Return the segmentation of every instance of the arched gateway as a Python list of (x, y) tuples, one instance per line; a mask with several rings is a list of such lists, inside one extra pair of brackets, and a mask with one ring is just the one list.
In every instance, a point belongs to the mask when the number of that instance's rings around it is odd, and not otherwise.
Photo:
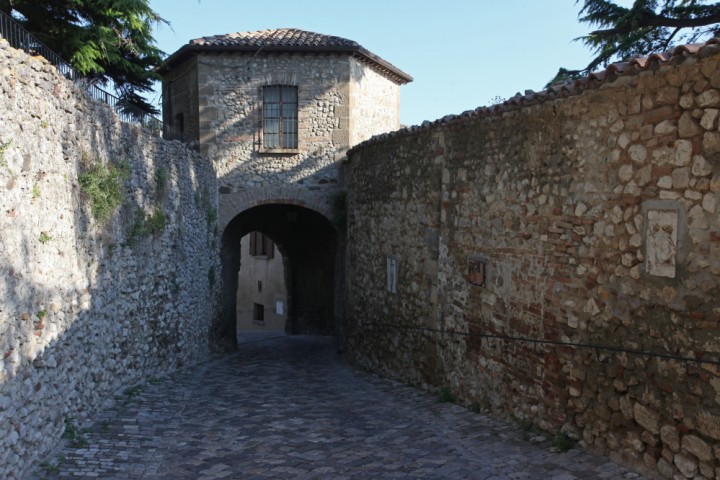
[(413, 78), (352, 40), (294, 29), (277, 29), (204, 37), (191, 41), (169, 57), (162, 70), (164, 137), (186, 141), (212, 160), (218, 177), (219, 230), (222, 234), (223, 336), (230, 341), (234, 341), (237, 274), (241, 261), (239, 246), (243, 234), (260, 231), (273, 240), (283, 255), (288, 308), (287, 330), (291, 332), (337, 334), (341, 314), (342, 256), (342, 214), (336, 216), (332, 206), (343, 204), (341, 164), (348, 149), (372, 136), (399, 129), (399, 87)]
[(239, 247), (241, 238), (251, 232), (259, 230), (273, 240), (282, 254), (287, 296), (287, 315), (286, 332), (291, 333), (338, 334), (341, 308), (340, 279), (336, 273), (342, 261), (343, 248), (339, 246), (339, 236), (335, 227), (326, 216), (312, 209), (291, 202), (262, 204), (242, 211), (228, 222), (223, 231), (221, 246), (222, 270), (223, 319), (226, 336), (230, 339), (235, 338), (236, 312), (236, 294), (238, 287), (238, 271), (243, 260)]

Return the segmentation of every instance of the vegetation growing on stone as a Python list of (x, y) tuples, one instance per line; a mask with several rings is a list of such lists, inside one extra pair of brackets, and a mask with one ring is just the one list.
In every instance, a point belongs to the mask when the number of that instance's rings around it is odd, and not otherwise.
[(49, 233), (42, 231), (44, 232), (41, 232), (38, 239), (40, 243), (44, 244), (50, 241), (53, 237), (48, 234)]
[(453, 403), (457, 400), (451, 389), (447, 387), (443, 387), (439, 389), (438, 398), (438, 402), (443, 403)]
[(212, 225), (217, 219), (217, 210), (213, 207), (208, 205), (207, 210), (207, 220), (209, 225)]
[(155, 172), (154, 176), (155, 184), (155, 191), (157, 199), (162, 197), (166, 189), (168, 178), (166, 170), (162, 168), (158, 168)]
[(6, 160), (4, 158), (4, 153), (10, 148), (12, 144), (12, 140), (10, 140), (4, 143), (0, 143), (0, 167), (7, 169), (9, 173), (10, 172), (9, 167)]
[(563, 432), (558, 432), (553, 439), (552, 447), (560, 452), (565, 452), (571, 449), (576, 445), (577, 441)]
[(210, 196), (206, 188), (202, 193), (196, 191), (194, 195), (194, 201), (201, 209), (205, 210), (207, 223), (209, 227), (215, 224), (217, 217), (217, 210), (213, 206), (210, 201)]
[(162, 232), (166, 225), (166, 218), (164, 212), (159, 208), (155, 208), (152, 214), (146, 217), (147, 232), (152, 235), (156, 235)]
[(97, 221), (107, 221), (124, 200), (124, 183), (130, 174), (130, 165), (124, 162), (118, 163), (100, 161), (99, 159), (89, 165), (85, 155), (83, 155), (85, 171), (79, 174), (78, 179), (80, 189), (90, 201), (93, 215)]
[(135, 385), (135, 386), (125, 389), (123, 393), (126, 396), (130, 398), (136, 397), (142, 393), (143, 387), (140, 385)]
[(58, 474), (60, 471), (60, 464), (62, 463), (59, 458), (57, 461), (49, 461), (47, 460), (40, 462), (39, 466), (43, 470), (48, 474)]
[(61, 438), (68, 440), (73, 448), (84, 448), (88, 446), (88, 441), (86, 437), (87, 431), (76, 426), (73, 418), (69, 417), (64, 419), (65, 428)]
[(156, 207), (151, 214), (146, 214), (142, 209), (138, 208), (135, 213), (135, 219), (128, 233), (128, 244), (134, 244), (142, 237), (160, 234), (164, 229), (167, 221), (164, 213), (161, 209)]

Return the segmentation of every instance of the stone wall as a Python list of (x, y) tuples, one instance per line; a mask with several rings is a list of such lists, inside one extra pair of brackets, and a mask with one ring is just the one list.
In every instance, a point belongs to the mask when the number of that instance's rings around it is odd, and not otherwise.
[[(207, 253), (218, 250), (216, 228), (217, 187), (212, 166), (178, 142), (167, 142), (145, 133), (137, 126), (121, 123), (109, 107), (90, 100), (82, 90), (64, 79), (42, 57), (30, 57), (0, 41), (0, 145), (0, 373), (0, 478), (20, 478), (34, 463), (48, 454), (67, 425), (79, 426), (128, 387), (207, 357), (216, 297), (215, 278), (219, 271), (217, 256)], [(97, 165), (113, 165), (120, 178), (121, 204), (104, 223), (95, 219), (87, 189), (80, 189), (79, 177)], [(107, 183), (99, 191), (111, 191)]]
[(350, 140), (349, 145), (353, 146), (377, 134), (397, 130), (400, 126), (400, 85), (390, 81), (384, 76), (356, 58), (350, 58)]
[(639, 468), (647, 467), (669, 478), (717, 478), (720, 473), (720, 224), (717, 207), (720, 190), (720, 74), (717, 44), (678, 52), (672, 58), (612, 71), (573, 88), (519, 98), (493, 109), (483, 109), (377, 138), (350, 151), (346, 174), (348, 187), (347, 320), (349, 351), (356, 363), (424, 386), (449, 388), (463, 403), (576, 437), (585, 445)]
[[(234, 204), (238, 196), (267, 189), (277, 192), (279, 188), (294, 190), (311, 195), (329, 204), (329, 199), (339, 187), (339, 170), (337, 162), (349, 147), (349, 127), (348, 56), (335, 55), (301, 54), (272, 54), (258, 57), (247, 54), (200, 54), (197, 58), (199, 103), (200, 151), (214, 162), (220, 181), (221, 194), (220, 217), (223, 226), (239, 213)], [(299, 146), (297, 153), (264, 153), (260, 147), (262, 111), (262, 86), (275, 84), (298, 86)]]

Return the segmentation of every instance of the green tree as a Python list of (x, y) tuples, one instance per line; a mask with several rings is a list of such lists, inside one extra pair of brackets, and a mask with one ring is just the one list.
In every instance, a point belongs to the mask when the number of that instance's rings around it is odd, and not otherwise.
[(0, 10), (12, 17), (39, 40), (70, 63), (81, 75), (103, 86), (112, 83), (122, 101), (120, 106), (124, 113), (158, 113), (157, 109), (143, 98), (142, 94), (152, 90), (153, 82), (159, 78), (154, 69), (163, 61), (164, 53), (157, 48), (152, 33), (152, 27), (159, 23), (168, 23), (149, 7), (149, 0), (0, 0)]
[[(623, 7), (610, 0), (582, 0), (582, 8), (579, 13), (580, 22), (589, 24), (597, 29), (578, 39), (593, 51), (594, 58), (584, 69), (572, 70), (561, 68), (557, 75), (548, 85), (565, 80), (569, 80), (584, 76), (598, 67), (604, 67), (611, 63), (664, 51), (678, 44), (703, 41), (720, 33), (720, 3), (701, 0), (635, 0), (631, 7)], [(576, 0), (577, 5), (581, 0)]]

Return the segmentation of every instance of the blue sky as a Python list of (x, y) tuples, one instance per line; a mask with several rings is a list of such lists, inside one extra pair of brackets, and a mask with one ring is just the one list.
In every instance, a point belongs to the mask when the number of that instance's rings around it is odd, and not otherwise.
[(589, 32), (589, 27), (576, 21), (579, 7), (574, 0), (360, 0), (353, 2), (333, 0), (253, 0), (150, 0), (150, 6), (172, 25), (157, 27), (155, 37), (161, 49), (169, 55), (191, 39), (216, 34), (288, 27), (302, 29), (351, 39), (413, 76), (415, 81), (401, 88), (401, 123), (411, 125), (491, 104), (496, 97), (508, 98), (527, 89), (540, 90), (561, 66), (571, 68), (584, 67), (591, 58), (590, 52), (580, 43), (572, 40)]

